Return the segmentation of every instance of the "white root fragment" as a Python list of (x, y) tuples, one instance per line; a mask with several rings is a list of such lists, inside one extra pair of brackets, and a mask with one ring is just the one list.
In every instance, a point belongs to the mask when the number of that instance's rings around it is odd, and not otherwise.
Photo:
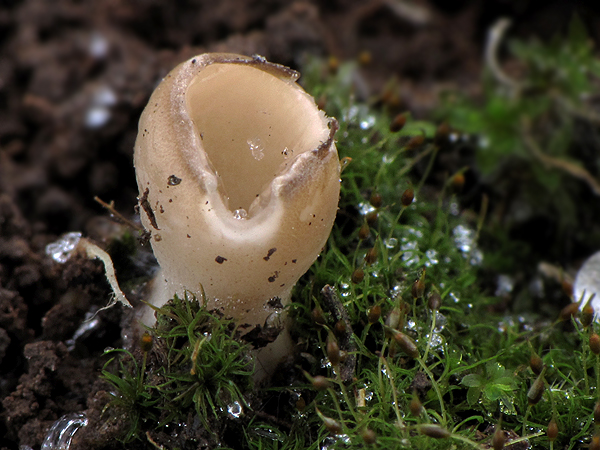
[(109, 254), (86, 238), (81, 238), (77, 246), (76, 250), (80, 249), (85, 251), (86, 256), (90, 259), (94, 259), (98, 258), (103, 263), (107, 280), (113, 292), (113, 295), (110, 302), (104, 307), (97, 311), (101, 311), (109, 308), (113, 306), (118, 302), (127, 307), (132, 307), (132, 306), (121, 290), (118, 284), (113, 263)]

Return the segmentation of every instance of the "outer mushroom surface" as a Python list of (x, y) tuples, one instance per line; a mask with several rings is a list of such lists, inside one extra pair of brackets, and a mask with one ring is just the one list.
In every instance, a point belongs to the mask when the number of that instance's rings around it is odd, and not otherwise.
[(218, 308), (241, 324), (262, 325), (273, 310), (271, 299), (278, 298), (284, 306), (288, 302), (293, 285), (315, 260), (327, 239), (334, 221), (338, 204), (340, 167), (333, 136), (337, 128), (336, 119), (328, 119), (313, 100), (296, 82), (298, 74), (288, 68), (266, 62), (262, 59), (230, 54), (204, 54), (182, 63), (166, 76), (152, 95), (141, 117), (134, 158), (140, 197), (140, 212), (143, 225), (151, 234), (152, 247), (162, 269), (153, 300), (158, 306), (185, 289), (198, 294), (201, 284), (208, 299), (208, 308)]

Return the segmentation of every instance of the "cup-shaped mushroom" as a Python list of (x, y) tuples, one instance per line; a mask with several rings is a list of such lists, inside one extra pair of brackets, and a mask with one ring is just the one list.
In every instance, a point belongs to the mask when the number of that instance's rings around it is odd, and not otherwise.
[(161, 267), (157, 304), (164, 303), (176, 293), (205, 291), (208, 308), (218, 308), (242, 324), (263, 325), (275, 305), (288, 303), (292, 287), (314, 262), (329, 236), (336, 215), (340, 185), (340, 165), (333, 137), (338, 123), (320, 111), (312, 98), (297, 83), (298, 74), (288, 68), (267, 62), (263, 58), (226, 54), (204, 54), (182, 63), (166, 76), (153, 93), (141, 117), (134, 158), (139, 190), (140, 213), (143, 225), (150, 232), (153, 251)]

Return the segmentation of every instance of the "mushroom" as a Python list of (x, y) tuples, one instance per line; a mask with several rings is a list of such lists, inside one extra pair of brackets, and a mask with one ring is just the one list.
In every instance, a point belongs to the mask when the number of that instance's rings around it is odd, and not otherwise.
[[(314, 262), (329, 236), (336, 215), (340, 186), (340, 166), (334, 139), (338, 124), (318, 109), (313, 98), (296, 83), (300, 74), (286, 67), (267, 62), (264, 58), (216, 53), (200, 55), (183, 62), (167, 75), (153, 93), (141, 117), (135, 146), (134, 161), (140, 195), (139, 200), (142, 223), (151, 236), (151, 244), (161, 269), (150, 301), (159, 307), (175, 295), (190, 292), (199, 296), (204, 289), (207, 308), (219, 310), (249, 331), (283, 321), (282, 309), (290, 300), (292, 287)], [(260, 351), (259, 360), (267, 374), (273, 369), (271, 361), (280, 352), (275, 348), (290, 346), (289, 334), (284, 330), (276, 341)], [(154, 320), (146, 312), (145, 323)]]

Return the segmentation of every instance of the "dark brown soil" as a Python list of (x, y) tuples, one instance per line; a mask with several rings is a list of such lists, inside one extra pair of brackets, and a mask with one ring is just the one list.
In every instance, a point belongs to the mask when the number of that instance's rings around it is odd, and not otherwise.
[[(181, 60), (206, 51), (224, 51), (264, 55), (268, 60), (299, 68), (307, 54), (353, 60), (363, 52), (365, 81), (356, 92), (365, 98), (381, 94), (385, 82), (396, 76), (403, 108), (424, 117), (435, 107), (440, 89), (450, 87), (477, 93), (485, 33), (491, 23), (503, 14), (514, 18), (513, 34), (548, 36), (564, 26), (575, 7), (581, 11), (591, 30), (600, 30), (596, 2), (482, 0), (450, 2), (439, 0), (318, 0), (293, 2), (284, 0), (187, 0), (179, 1), (141, 0), (0, 0), (0, 400), (0, 449), (39, 448), (51, 424), (65, 414), (87, 410), (90, 421), (97, 420), (106, 396), (97, 376), (104, 363), (103, 349), (128, 345), (128, 314), (120, 307), (101, 312), (85, 330), (80, 328), (85, 318), (108, 302), (109, 293), (100, 264), (78, 258), (59, 265), (44, 253), (45, 246), (67, 231), (80, 231), (103, 246), (120, 229), (94, 199), (114, 200), (116, 209), (133, 219), (137, 193), (131, 161), (138, 118), (157, 82)], [(132, 277), (150, 273), (151, 257), (142, 251), (134, 263), (126, 261)], [(116, 431), (107, 426), (103, 435), (88, 436), (88, 448), (110, 448)]]

